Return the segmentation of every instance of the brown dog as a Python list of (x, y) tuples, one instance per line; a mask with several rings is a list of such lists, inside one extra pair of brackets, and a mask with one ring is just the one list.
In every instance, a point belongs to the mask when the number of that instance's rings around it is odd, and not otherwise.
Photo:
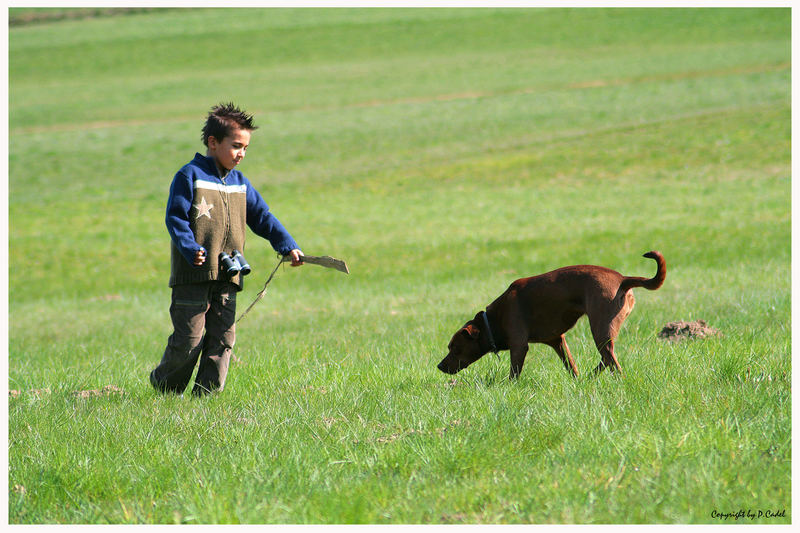
[(569, 266), (536, 276), (517, 280), (499, 297), (460, 329), (452, 338), (448, 346), (448, 354), (437, 367), (447, 374), (455, 374), (490, 351), (510, 350), (510, 376), (513, 380), (521, 373), (530, 342), (544, 343), (552, 347), (560, 357), (566, 369), (577, 377), (578, 372), (565, 340), (564, 333), (573, 327), (581, 316), (587, 314), (595, 344), (601, 355), (601, 361), (594, 371), (596, 375), (608, 366), (611, 371), (622, 370), (614, 353), (614, 342), (624, 321), (633, 309), (635, 300), (631, 289), (638, 287), (655, 290), (662, 286), (666, 276), (665, 260), (659, 251), (650, 251), (643, 256), (657, 261), (657, 271), (654, 278), (628, 277), (605, 267), (588, 265)]

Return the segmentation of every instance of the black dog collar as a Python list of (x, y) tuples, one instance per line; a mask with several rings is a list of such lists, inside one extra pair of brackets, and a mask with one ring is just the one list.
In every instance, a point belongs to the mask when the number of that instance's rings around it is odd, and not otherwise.
[(496, 354), (498, 353), (498, 351), (491, 329), (486, 312), (482, 311), (481, 313), (483, 318), (483, 321), (486, 327), (486, 331), (487, 333), (490, 350)]

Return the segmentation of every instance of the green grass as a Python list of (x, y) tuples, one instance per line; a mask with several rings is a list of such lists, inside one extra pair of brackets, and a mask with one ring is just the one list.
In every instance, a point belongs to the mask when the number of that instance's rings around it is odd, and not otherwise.
[[(9, 28), (9, 390), (9, 434), (8, 514), (10, 523), (730, 523), (711, 514), (786, 510), (785, 516), (741, 522), (791, 523), (790, 18), (789, 9), (599, 10), (408, 9), (198, 10), (177, 9), (77, 20), (69, 18)], [(255, 113), (259, 125), (242, 169), (307, 252), (345, 258), (350, 277), (312, 266), (279, 270), (265, 297), (239, 325), (235, 356), (224, 394), (214, 398), (162, 397), (152, 392), (147, 377), (161, 356), (169, 330), (168, 245), (162, 214), (171, 177), (198, 150), (203, 115), (212, 104), (231, 98)], [(435, 369), (454, 330), (518, 278), (574, 263), (602, 264), (630, 275), (652, 276), (654, 264), (640, 255), (653, 248), (662, 251), (669, 265), (666, 283), (658, 292), (636, 291), (637, 305), (618, 338), (617, 351), (626, 376), (570, 379), (550, 348), (534, 344), (519, 382), (508, 383), (508, 354), (489, 355), (453, 378)], [(267, 243), (250, 234), (246, 256), (255, 270), (239, 297), (240, 313), (252, 301), (277, 259)], [(670, 345), (655, 336), (666, 321), (706, 319), (722, 336)], [(585, 318), (567, 336), (578, 367), (586, 376), (599, 360)], [(124, 393), (82, 399), (73, 393), (108, 385)]]

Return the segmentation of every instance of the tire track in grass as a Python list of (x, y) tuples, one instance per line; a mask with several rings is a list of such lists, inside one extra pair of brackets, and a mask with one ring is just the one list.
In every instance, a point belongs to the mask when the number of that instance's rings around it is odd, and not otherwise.
[[(301, 111), (328, 111), (412, 104), (418, 104), (510, 96), (528, 95), (563, 90), (567, 91), (629, 86), (639, 84), (741, 75), (786, 71), (790, 69), (791, 63), (785, 62), (776, 64), (739, 66), (731, 68), (626, 77), (622, 78), (588, 80), (563, 84), (546, 84), (505, 91), (473, 91), (391, 99), (376, 99), (337, 106), (316, 106), (312, 105), (293, 108), (268, 110), (271, 114)], [(15, 135), (74, 131), (91, 129), (122, 128), (195, 121), (196, 115), (167, 118), (99, 121), (74, 124), (59, 124), (13, 128), (9, 132)], [(266, 110), (253, 110), (254, 114), (267, 114)]]

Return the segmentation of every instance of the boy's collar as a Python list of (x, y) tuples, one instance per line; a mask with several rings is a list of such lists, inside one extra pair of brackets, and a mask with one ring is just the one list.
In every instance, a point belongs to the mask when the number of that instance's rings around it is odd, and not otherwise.
[(213, 156), (203, 155), (197, 152), (195, 158), (202, 160), (206, 163), (209, 171), (213, 171), (214, 174), (222, 179), (226, 178), (231, 171), (229, 170), (221, 169)]

